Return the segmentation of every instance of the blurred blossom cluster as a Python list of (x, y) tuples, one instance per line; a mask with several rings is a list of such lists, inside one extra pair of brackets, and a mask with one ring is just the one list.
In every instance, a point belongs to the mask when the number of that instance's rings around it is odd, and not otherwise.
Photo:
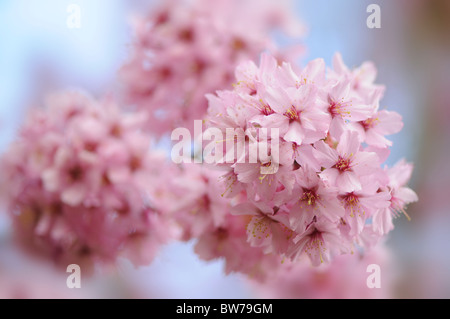
[(270, 273), (270, 270), (278, 267), (281, 263), (281, 257), (274, 255), (268, 255), (260, 248), (251, 246), (247, 241), (247, 226), (251, 218), (247, 216), (235, 216), (231, 214), (232, 207), (239, 199), (230, 200), (222, 196), (225, 191), (225, 185), (220, 182), (223, 173), (197, 164), (184, 164), (173, 169), (170, 175), (166, 175), (165, 183), (158, 184), (156, 189), (151, 191), (159, 195), (156, 204), (166, 210), (167, 214), (173, 217), (180, 230), (179, 239), (183, 241), (195, 240), (194, 250), (200, 258), (207, 261), (221, 259), (225, 260), (225, 272), (228, 274), (232, 272), (240, 272), (263, 281)]
[[(335, 54), (332, 67), (327, 68), (322, 58), (316, 58), (300, 68), (295, 62), (305, 49), (303, 44), (277, 48), (275, 31), (297, 40), (303, 36), (304, 26), (292, 13), (290, 1), (252, 0), (165, 0), (145, 14), (134, 18), (132, 27), (134, 35), (128, 59), (119, 69), (114, 93), (99, 99), (79, 90), (51, 92), (42, 107), (31, 108), (15, 139), (0, 160), (0, 195), (6, 205), (14, 238), (28, 253), (51, 261), (64, 271), (69, 264), (80, 264), (84, 273), (95, 274), (96, 269), (105, 269), (124, 258), (139, 266), (150, 265), (162, 246), (170, 241), (195, 242), (194, 251), (202, 261), (223, 260), (226, 274), (237, 272), (244, 275), (257, 296), (265, 298), (385, 298), (391, 296), (388, 279), (380, 290), (370, 290), (366, 284), (368, 263), (390, 268), (390, 255), (384, 243), (388, 233), (394, 229), (393, 219), (401, 215), (409, 219), (405, 207), (419, 198), (408, 185), (414, 166), (403, 159), (391, 167), (385, 164), (393, 144), (387, 137), (403, 129), (402, 115), (379, 107), (386, 87), (376, 83), (377, 70), (373, 63), (367, 62), (356, 68), (347, 68), (340, 53)], [(214, 142), (215, 165), (169, 162), (167, 152), (157, 150), (151, 141), (162, 140), (178, 127), (192, 128), (195, 120), (202, 120), (208, 128), (227, 136), (229, 128), (244, 135)], [(248, 156), (259, 149), (266, 149), (255, 163)], [(0, 290), (0, 296), (15, 297), (11, 290)], [(199, 158), (199, 154), (189, 154), (190, 159)]]
[(235, 0), (203, 0), (181, 1), (172, 0), (165, 2), (145, 16), (136, 18), (134, 24), (135, 38), (132, 47), (132, 54), (128, 62), (121, 68), (120, 75), (124, 102), (148, 114), (147, 128), (157, 136), (170, 132), (178, 126), (191, 128), (194, 120), (203, 118), (208, 105), (203, 95), (223, 89), (231, 87), (234, 77), (235, 66), (240, 62), (258, 58), (261, 52), (269, 50), (280, 55), (295, 56), (302, 51), (302, 46), (293, 47), (282, 53), (278, 51), (270, 34), (272, 30), (279, 29), (291, 35), (301, 36), (304, 28), (291, 14), (286, 1), (256, 0), (239, 1)]
[(164, 159), (163, 155), (149, 152), (149, 138), (139, 131), (143, 118), (138, 114), (124, 114), (109, 99), (99, 102), (79, 91), (68, 91), (49, 95), (44, 108), (33, 108), (19, 133), (18, 138), (2, 158), (2, 164), (4, 192), (17, 239), (32, 252), (42, 254), (64, 268), (75, 260), (87, 270), (93, 267), (94, 262), (112, 262), (120, 255), (125, 255), (138, 265), (149, 263), (160, 244), (171, 234), (165, 217), (151, 205), (147, 189), (154, 181), (152, 177)]
[[(260, 298), (281, 299), (310, 299), (335, 298), (342, 299), (346, 298), (357, 299), (384, 299), (392, 297), (393, 275), (393, 267), (389, 253), (385, 246), (379, 245), (368, 253), (355, 255), (356, 256), (342, 255), (337, 258), (330, 264), (325, 267), (317, 268), (310, 267), (308, 260), (301, 259), (294, 263), (288, 261), (280, 267), (272, 275), (267, 281), (262, 283), (254, 280), (249, 280), (248, 284), (254, 291), (255, 295)], [(368, 287), (364, 278), (367, 278), (367, 267), (373, 264), (380, 266), (383, 271), (383, 279), (379, 288), (375, 289)]]

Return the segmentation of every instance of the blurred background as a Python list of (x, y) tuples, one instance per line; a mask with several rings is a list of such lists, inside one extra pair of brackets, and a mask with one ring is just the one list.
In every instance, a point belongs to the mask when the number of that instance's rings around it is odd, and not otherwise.
[[(381, 105), (401, 114), (405, 125), (402, 131), (390, 138), (394, 143), (387, 164), (392, 165), (403, 157), (416, 166), (409, 186), (419, 194), (419, 202), (408, 207), (411, 223), (404, 218), (395, 219), (396, 229), (390, 233), (387, 244), (394, 259), (395, 286), (393, 296), (397, 298), (450, 298), (450, 170), (447, 165), (450, 154), (450, 28), (450, 2), (446, 0), (377, 0), (299, 1), (295, 2), (296, 14), (309, 29), (303, 41), (307, 51), (300, 64), (321, 56), (330, 67), (334, 52), (341, 52), (345, 62), (350, 68), (368, 60), (374, 61), (378, 69), (377, 83), (386, 85), (387, 89)], [(113, 87), (118, 69), (127, 57), (132, 34), (129, 22), (133, 14), (151, 6), (152, 1), (99, 0), (95, 1), (79, 0), (0, 0), (0, 153), (4, 151), (17, 132), (27, 108), (40, 103), (47, 92), (70, 87), (83, 87), (95, 96), (101, 96)], [(11, 244), (7, 215), (0, 213), (0, 290), (10, 289), (8, 293), (0, 292), (0, 297), (70, 297), (131, 297), (186, 298), (251, 298), (253, 294), (240, 275), (224, 276), (222, 262), (201, 262), (193, 253), (192, 244), (177, 243), (166, 246), (151, 266), (135, 270), (126, 262), (120, 263), (118, 273), (105, 271), (100, 275), (83, 282), (83, 289), (67, 290), (65, 274), (55, 275), (48, 266), (29, 259)], [(366, 7), (373, 2), (381, 7), (381, 29), (368, 29)], [(68, 28), (66, 22), (69, 15), (67, 9), (70, 4), (77, 4), (81, 10), (81, 28)], [(28, 274), (39, 270), (39, 280)], [(50, 287), (49, 282), (54, 283), (55, 289), (41, 287)], [(11, 278), (17, 279), (13, 284)]]

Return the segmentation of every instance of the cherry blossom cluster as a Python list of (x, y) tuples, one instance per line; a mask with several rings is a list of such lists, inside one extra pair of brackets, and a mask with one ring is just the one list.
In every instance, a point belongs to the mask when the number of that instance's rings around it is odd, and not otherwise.
[(273, 270), (281, 265), (281, 257), (276, 255), (267, 255), (260, 247), (252, 247), (247, 241), (247, 234), (246, 227), (250, 219), (246, 216), (235, 216), (230, 213), (233, 202), (241, 199), (236, 198), (232, 201), (222, 196), (225, 191), (224, 185), (221, 181), (221, 172), (199, 164), (184, 164), (179, 166), (167, 165), (164, 169), (164, 182), (151, 185), (150, 193), (155, 194), (153, 203), (173, 219), (178, 227), (178, 239), (185, 241), (195, 241), (195, 253), (202, 259), (207, 261), (216, 260), (224, 260), (225, 273), (238, 272), (243, 273), (256, 280), (263, 281)]
[[(1, 192), (6, 200), (16, 238), (29, 251), (52, 260), (63, 267), (76, 262), (85, 272), (99, 264), (109, 264), (122, 257), (130, 259), (135, 265), (149, 264), (162, 244), (171, 239), (195, 242), (195, 251), (202, 260), (224, 259), (226, 273), (241, 272), (258, 281), (257, 290), (271, 297), (321, 297), (326, 292), (343, 293), (342, 285), (351, 286), (351, 293), (366, 294), (363, 264), (378, 262), (377, 249), (369, 251), (394, 228), (393, 218), (406, 214), (406, 205), (418, 200), (414, 191), (407, 187), (414, 166), (402, 160), (392, 167), (384, 165), (393, 143), (386, 136), (399, 132), (403, 125), (400, 114), (380, 108), (384, 87), (375, 83), (377, 69), (369, 61), (354, 69), (347, 68), (339, 54), (335, 55), (332, 68), (327, 69), (322, 59), (313, 60), (299, 70), (289, 63), (299, 50), (279, 53), (269, 34), (277, 28), (295, 36), (300, 36), (303, 28), (290, 14), (287, 4), (268, 0), (169, 0), (158, 6), (146, 17), (135, 20), (131, 60), (120, 68), (122, 103), (131, 106), (124, 111), (110, 98), (98, 101), (81, 92), (69, 91), (51, 95), (43, 108), (32, 109), (19, 134), (1, 160)], [(150, 150), (150, 135), (160, 137), (179, 127), (190, 128), (198, 119), (203, 119), (212, 140), (201, 155), (190, 151), (191, 139), (186, 143), (190, 160), (195, 158), (205, 165), (168, 163), (165, 155)], [(252, 62), (264, 51), (277, 53), (263, 54), (259, 66)]]
[[(257, 59), (260, 53), (266, 50), (276, 51), (274, 43), (269, 35), (273, 29), (281, 29), (292, 35), (298, 36), (303, 33), (303, 28), (289, 11), (289, 1), (253, 0), (240, 1), (236, 0), (196, 0), (188, 1), (173, 0), (165, 1), (155, 8), (146, 16), (134, 19), (134, 39), (130, 58), (121, 69), (119, 73), (123, 90), (123, 98), (126, 104), (148, 114), (147, 128), (157, 136), (169, 133), (176, 127), (191, 127), (194, 120), (203, 118), (209, 105), (204, 94), (218, 90), (230, 88), (234, 78), (234, 69), (240, 62), (250, 59)], [(303, 49), (293, 45), (282, 54), (286, 56), (297, 55)]]
[(128, 258), (137, 265), (150, 263), (159, 245), (165, 242), (171, 233), (170, 222), (153, 206), (147, 189), (159, 174), (159, 167), (165, 162), (165, 157), (155, 152), (149, 153), (149, 138), (141, 132), (143, 117), (139, 114), (123, 114), (109, 98), (99, 102), (79, 91), (67, 91), (49, 96), (45, 107), (32, 109), (17, 138), (2, 158), (3, 184), (16, 238), (31, 252), (41, 255), (64, 267), (72, 263), (82, 264), (85, 272), (97, 263), (109, 264), (120, 256)]
[[(229, 148), (230, 137), (227, 137), (227, 148), (219, 140), (215, 154), (224, 154), (216, 158), (216, 165), (227, 171), (223, 178), (226, 197), (235, 198), (245, 193), (245, 200), (238, 200), (232, 209), (233, 214), (247, 216), (250, 220), (247, 226), (248, 242), (253, 246), (294, 261), (306, 254), (314, 266), (329, 262), (334, 256), (354, 252), (356, 246), (371, 247), (393, 228), (392, 218), (402, 213), (409, 218), (405, 211), (406, 205), (417, 200), (417, 195), (406, 186), (412, 171), (412, 166), (403, 161), (391, 168), (381, 166), (389, 154), (389, 147), (393, 144), (384, 136), (399, 132), (403, 126), (401, 116), (395, 112), (380, 109), (379, 104), (385, 88), (374, 83), (376, 70), (372, 63), (367, 62), (357, 69), (347, 69), (339, 54), (335, 55), (332, 69), (327, 70), (322, 59), (313, 60), (297, 73), (288, 63), (279, 63), (270, 54), (263, 54), (259, 67), (251, 61), (240, 64), (236, 71), (237, 82), (232, 90), (219, 91), (214, 95), (208, 95), (209, 105), (207, 122), (210, 127), (244, 132), (245, 136), (230, 138), (235, 147)], [(253, 149), (265, 149), (256, 160), (250, 157)]]

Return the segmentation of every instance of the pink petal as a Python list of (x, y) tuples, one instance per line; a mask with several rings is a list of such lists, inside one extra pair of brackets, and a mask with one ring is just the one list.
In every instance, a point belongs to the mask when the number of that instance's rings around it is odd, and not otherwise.
[(119, 183), (124, 183), (130, 180), (130, 172), (128, 167), (118, 166), (114, 167), (108, 171), (108, 178), (112, 181), (110, 182), (121, 184)]
[(358, 133), (353, 131), (346, 131), (341, 137), (339, 141), (339, 143), (336, 150), (339, 154), (340, 155), (345, 158), (351, 157), (356, 154), (359, 150), (360, 146), (359, 138), (358, 137)]
[(299, 122), (295, 121), (289, 125), (289, 129), (283, 137), (286, 141), (298, 143), (296, 144), (301, 145), (305, 136), (304, 130), (303, 129)]
[(373, 81), (375, 81), (377, 74), (377, 70), (373, 62), (364, 62), (359, 69), (359, 71), (357, 75), (359, 81), (363, 83), (373, 83)]
[(379, 159), (376, 153), (368, 152), (358, 152), (352, 159), (352, 170), (361, 176), (362, 175), (366, 175), (371, 173), (374, 172), (379, 165)]
[(282, 89), (274, 88), (265, 86), (260, 88), (258, 87), (261, 92), (262, 97), (276, 113), (283, 115), (292, 105), (292, 102), (288, 94)]
[(361, 184), (357, 176), (354, 172), (349, 171), (341, 173), (337, 176), (336, 181), (336, 186), (343, 192), (349, 192), (356, 191), (361, 189)]
[(63, 202), (71, 206), (76, 206), (80, 204), (83, 200), (85, 196), (86, 192), (86, 186), (82, 184), (76, 184), (64, 190), (61, 196)]
[(259, 124), (261, 127), (266, 128), (276, 128), (280, 129), (280, 136), (281, 136), (286, 133), (286, 128), (289, 124), (289, 119), (286, 117), (280, 114), (276, 113), (268, 115), (260, 115), (254, 116), (250, 122)]
[(376, 116), (379, 120), (378, 124), (374, 127), (374, 129), (384, 135), (388, 135), (398, 133), (403, 127), (402, 116), (396, 112), (395, 112), (383, 110), (379, 112), (378, 112)]
[(374, 214), (372, 222), (372, 227), (375, 232), (381, 235), (385, 235), (386, 234), (393, 229), (394, 229), (394, 226), (392, 220), (392, 216), (391, 212), (389, 208), (385, 209), (382, 209), (378, 211), (378, 212)]
[(297, 148), (297, 152), (295, 155), (295, 159), (297, 163), (301, 165), (309, 168), (315, 172), (319, 172), (321, 167), (318, 161), (315, 157), (314, 155), (314, 151), (315, 149), (309, 144), (306, 144), (302, 145)]
[(347, 216), (345, 220), (350, 226), (350, 236), (356, 236), (360, 234), (364, 228), (365, 223), (366, 219), (364, 216), (360, 216), (359, 214), (356, 214), (352, 216)]
[(370, 145), (381, 148), (386, 148), (390, 146), (392, 146), (392, 142), (387, 139), (376, 130), (374, 129), (370, 129), (366, 132), (365, 137), (365, 142), (369, 145)]
[(295, 171), (294, 172), (295, 177), (298, 185), (302, 187), (307, 189), (311, 189), (315, 187), (319, 184), (320, 179), (317, 175), (315, 171), (311, 170), (308, 166), (302, 166), (302, 167)]
[(334, 71), (340, 75), (343, 75), (349, 72), (349, 71), (343, 60), (342, 55), (339, 53), (335, 53), (335, 54), (333, 57), (333, 61), (332, 63)]
[(278, 223), (272, 223), (270, 224), (272, 236), (272, 245), (275, 253), (280, 254), (286, 252), (291, 241), (290, 236), (292, 236), (293, 235), (289, 233), (289, 229), (282, 224)]
[(336, 181), (338, 177), (340, 174), (338, 170), (334, 168), (328, 168), (319, 174), (323, 181), (327, 184), (331, 186), (335, 186), (336, 185)]
[(374, 194), (370, 196), (363, 196), (359, 198), (360, 201), (362, 205), (368, 208), (382, 209), (387, 208), (390, 206), (390, 202), (391, 196), (388, 192), (380, 192)]
[(303, 126), (307, 129), (318, 131), (325, 133), (325, 136), (331, 120), (331, 116), (327, 113), (315, 108), (310, 109), (305, 109), (301, 114), (301, 121)]
[(395, 193), (395, 197), (401, 200), (406, 204), (418, 201), (418, 197), (416, 193), (411, 189), (407, 187), (400, 187)]
[(309, 234), (307, 231), (305, 234), (297, 236), (298, 241), (296, 241), (296, 243), (290, 247), (286, 253), (287, 257), (294, 261), (304, 252), (305, 246), (309, 241), (310, 239)]
[(346, 78), (341, 78), (339, 82), (332, 87), (329, 92), (329, 97), (330, 101), (342, 101), (343, 98), (345, 101), (350, 91), (350, 81)]
[(248, 241), (252, 247), (260, 247), (266, 244), (271, 241), (271, 234), (270, 221), (267, 217), (262, 217), (254, 216), (251, 220), (249, 224), (247, 225), (247, 229)]
[(302, 233), (305, 229), (305, 228), (311, 221), (314, 217), (315, 216), (310, 213), (312, 212), (300, 208), (300, 204), (297, 203), (290, 211), (289, 216), (289, 224), (292, 230), (293, 229), (297, 231), (295, 232)]
[(48, 169), (43, 172), (41, 177), (43, 181), (45, 189), (50, 192), (54, 192), (57, 191), (60, 186), (59, 179), (59, 172), (55, 169)]
[[(277, 61), (273, 56), (269, 54), (264, 53), (261, 55), (260, 68), (259, 66), (260, 72), (264, 78), (264, 75), (269, 74), (274, 74), (276, 69), (278, 65)], [(272, 84), (270, 83), (265, 83), (268, 84)]]
[(329, 168), (336, 164), (339, 158), (338, 153), (324, 142), (323, 141), (319, 141), (314, 144), (315, 149), (313, 150), (313, 154), (316, 159), (318, 160), (319, 164), (326, 168)]
[(293, 147), (293, 143), (289, 142), (285, 142), (280, 145), (279, 154), (279, 161), (281, 165), (292, 165), (295, 158)]
[(237, 175), (240, 182), (246, 183), (250, 183), (258, 179), (260, 175), (260, 166), (261, 165), (257, 164), (237, 163), (234, 169), (234, 170)]
[(319, 201), (319, 209), (321, 213), (321, 215), (325, 217), (331, 221), (337, 221), (341, 216), (342, 218), (345, 214), (345, 210), (343, 206), (337, 201), (339, 200), (326, 199), (328, 200)]
[(352, 121), (364, 121), (370, 118), (373, 114), (375, 110), (373, 106), (371, 105), (362, 104), (362, 102), (360, 102), (354, 101), (352, 105), (352, 106), (347, 107), (350, 112), (350, 116), (352, 117), (348, 118)]
[(409, 180), (411, 176), (413, 168), (413, 164), (407, 163), (403, 158), (402, 160), (398, 161), (393, 167), (388, 170), (388, 172), (390, 179), (390, 185), (391, 185), (395, 188), (397, 188), (406, 185), (406, 184)]
[(342, 136), (342, 134), (348, 130), (348, 127), (344, 120), (340, 117), (335, 117), (330, 121), (329, 133), (333, 138), (338, 139)]
[(306, 84), (297, 88), (293, 87), (286, 90), (290, 97), (293, 105), (295, 106), (297, 110), (303, 110), (315, 107), (314, 103), (316, 99), (317, 93), (317, 86), (310, 84)]
[(290, 63), (283, 62), (283, 63), (278, 73), (278, 81), (282, 83), (282, 85), (290, 87), (293, 87), (297, 85), (297, 84), (300, 80), (296, 73), (294, 72)]
[(376, 153), (379, 159), (380, 163), (382, 163), (386, 161), (389, 156), (391, 151), (387, 148), (383, 147), (381, 148), (372, 146), (368, 146), (364, 151), (368, 152), (372, 152)]
[[(320, 83), (324, 81), (325, 77), (325, 63), (323, 59), (319, 58), (318, 58), (309, 62), (302, 71), (302, 74), (305, 79), (306, 78), (307, 82), (309, 82)], [(299, 80), (304, 81), (304, 79)]]

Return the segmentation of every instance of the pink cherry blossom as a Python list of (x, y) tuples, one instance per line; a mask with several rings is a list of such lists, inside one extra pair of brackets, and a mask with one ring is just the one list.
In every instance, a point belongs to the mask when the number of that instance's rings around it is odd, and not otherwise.
[(225, 259), (225, 273), (237, 272), (241, 272), (254, 279), (260, 281), (270, 276), (270, 269), (276, 269), (281, 263), (281, 257), (274, 254), (265, 254), (262, 248), (258, 247), (251, 247), (247, 240), (247, 229), (248, 219), (242, 216), (235, 216), (228, 214), (223, 225), (220, 227), (214, 228), (200, 236), (195, 247), (195, 251), (201, 259), (208, 260)]
[(297, 88), (291, 88), (285, 91), (279, 88), (267, 88), (262, 94), (263, 100), (267, 101), (271, 109), (275, 111), (275, 114), (268, 115), (267, 117), (279, 117), (274, 123), (280, 127), (286, 127), (287, 129), (283, 137), (286, 141), (293, 142), (299, 145), (303, 143), (311, 143), (326, 136), (326, 130), (328, 126), (327, 122), (329, 118), (325, 112), (316, 106), (317, 94), (317, 90), (315, 86), (309, 84), (305, 84)]
[(349, 248), (351, 243), (345, 242), (336, 224), (328, 222), (322, 218), (317, 218), (316, 215), (308, 226), (307, 224), (305, 231), (297, 235), (294, 239), (294, 245), (291, 246), (287, 252), (287, 256), (294, 261), (298, 259), (302, 254), (306, 254), (310, 259), (313, 266), (317, 266), (323, 263), (328, 263), (331, 259), (331, 258), (344, 252)]
[(332, 118), (329, 131), (333, 135), (340, 135), (345, 129), (344, 127), (347, 121), (363, 121), (369, 118), (374, 113), (374, 107), (371, 105), (364, 104), (364, 101), (356, 95), (352, 95), (350, 88), (350, 81), (346, 78), (342, 78), (340, 81), (332, 85), (323, 104), (325, 104), (328, 112)]
[(220, 227), (224, 222), (225, 217), (229, 209), (227, 200), (222, 196), (224, 192), (223, 184), (220, 183), (220, 178), (221, 172), (208, 169), (196, 164), (186, 164), (178, 167), (173, 167), (169, 174), (165, 171), (165, 181), (163, 185), (156, 185), (152, 187), (158, 187), (158, 191), (153, 190), (152, 193), (158, 194), (159, 198), (155, 200), (157, 206), (166, 211), (175, 221), (179, 225), (180, 231), (180, 239), (186, 241), (196, 238), (216, 227)]
[(294, 172), (296, 179), (296, 185), (292, 194), (295, 197), (290, 211), (291, 226), (300, 232), (305, 231), (314, 218), (321, 217), (325, 218), (333, 222), (339, 221), (344, 215), (344, 209), (337, 199), (338, 189), (333, 187), (329, 187), (322, 181), (318, 175), (307, 166), (303, 166)]
[[(257, 206), (244, 204), (242, 216), (234, 216), (230, 211), (238, 209), (239, 205), (233, 208), (232, 203), (238, 203), (242, 194), (233, 194), (232, 202), (224, 196), (226, 183), (220, 183), (221, 172), (196, 164), (187, 164), (179, 166), (171, 166), (164, 174), (167, 179), (164, 183), (152, 186), (150, 193), (155, 194), (155, 206), (159, 208), (172, 218), (178, 229), (178, 239), (185, 241), (191, 240), (195, 242), (195, 251), (200, 258), (207, 261), (221, 259), (225, 260), (225, 273), (240, 272), (259, 280), (266, 278), (270, 273), (267, 269), (272, 269), (281, 264), (281, 256), (277, 253), (272, 253), (265, 248), (272, 248), (272, 245), (264, 245), (260, 238), (251, 236), (251, 214), (255, 215), (254, 223), (258, 223)], [(282, 237), (276, 228), (273, 233), (274, 241), (282, 245)], [(269, 211), (269, 207), (259, 202), (259, 208)], [(252, 242), (248, 240), (250, 237), (256, 239)], [(274, 228), (283, 226), (274, 224)], [(279, 251), (286, 250), (280, 247)]]
[(380, 210), (387, 208), (390, 204), (390, 196), (388, 192), (379, 192), (379, 184), (374, 181), (367, 178), (362, 178), (362, 188), (356, 191), (341, 193), (338, 197), (343, 203), (346, 213), (344, 219), (345, 223), (350, 225), (350, 235), (353, 236), (359, 235), (364, 229), (367, 220)]
[(263, 202), (256, 202), (248, 203), (246, 202), (233, 207), (231, 211), (232, 215), (242, 215), (247, 216), (251, 219), (247, 226), (247, 241), (253, 247), (263, 247), (266, 253), (273, 253), (277, 254), (284, 253), (291, 243), (294, 232), (289, 226), (289, 214), (285, 207), (280, 208), (276, 207), (272, 208)]
[[(227, 136), (226, 141), (216, 141), (223, 157), (218, 159), (216, 167), (226, 171), (222, 179), (225, 190), (223, 194), (232, 205), (231, 214), (247, 217), (247, 243), (251, 247), (260, 249), (268, 256), (276, 255), (294, 262), (307, 256), (314, 266), (331, 262), (338, 255), (352, 253), (358, 249), (368, 249), (377, 245), (387, 231), (392, 228), (392, 211), (401, 211), (406, 204), (417, 199), (410, 191), (403, 188), (407, 178), (396, 170), (382, 169), (380, 165), (388, 158), (390, 144), (383, 136), (400, 131), (403, 124), (398, 114), (378, 109), (382, 91), (381, 86), (373, 84), (375, 71), (370, 63), (365, 63), (361, 69), (351, 71), (344, 65), (338, 55), (335, 59), (335, 69), (326, 73), (323, 60), (317, 58), (298, 71), (288, 63), (279, 61), (267, 54), (263, 54), (259, 66), (250, 61), (240, 64), (236, 70), (237, 83), (232, 90), (223, 90), (207, 96), (209, 103), (208, 116), (206, 120), (208, 127), (218, 129), (225, 137), (227, 129), (240, 130), (242, 136)], [(263, 146), (268, 152), (259, 154), (256, 162), (251, 160), (251, 153)], [(364, 77), (361, 70), (367, 68), (372, 74)], [(277, 168), (262, 173), (262, 169), (273, 166)]]
[[(50, 260), (61, 267), (77, 262), (88, 274), (97, 266), (113, 265), (120, 258), (127, 258), (137, 266), (150, 264), (161, 246), (171, 239), (194, 242), (195, 252), (201, 260), (223, 260), (226, 273), (239, 272), (254, 280), (261, 292), (273, 297), (327, 297), (326, 290), (335, 297), (384, 295), (367, 293), (366, 280), (366, 263), (384, 263), (383, 239), (394, 227), (393, 219), (401, 214), (411, 219), (405, 210), (407, 205), (418, 200), (417, 194), (407, 186), (414, 167), (402, 160), (392, 168), (380, 166), (388, 157), (392, 143), (386, 137), (403, 129), (402, 117), (395, 112), (379, 109), (385, 87), (375, 83), (377, 70), (371, 61), (353, 69), (347, 68), (339, 52), (334, 56), (332, 69), (327, 69), (323, 58), (317, 58), (300, 67), (290, 63), (300, 54), (301, 46), (279, 51), (270, 35), (277, 28), (294, 37), (302, 36), (303, 28), (292, 16), (287, 0), (281, 3), (268, 0), (198, 0), (186, 1), (168, 0), (133, 21), (134, 36), (130, 58), (120, 69), (119, 106), (110, 96), (99, 101), (82, 92), (68, 91), (50, 96), (44, 107), (32, 109), (18, 136), (0, 162), (3, 173), (1, 181), (15, 238), (28, 252)], [(190, 128), (199, 119), (223, 135), (214, 152), (218, 159), (214, 166), (191, 164), (174, 165), (166, 160), (165, 155), (151, 149), (151, 137), (160, 138), (178, 126)], [(339, 289), (344, 285), (352, 286), (352, 294)], [(203, 160), (202, 154), (195, 153), (195, 160)], [(254, 62), (260, 56), (259, 65)]]
[(384, 110), (379, 111), (369, 118), (363, 121), (358, 122), (354, 124), (355, 130), (359, 133), (361, 140), (362, 140), (369, 145), (382, 148), (388, 146), (392, 146), (392, 142), (386, 139), (384, 135), (388, 135), (398, 133), (402, 129), (403, 125), (401, 116), (397, 113)]
[(336, 186), (341, 190), (349, 192), (361, 189), (360, 177), (366, 175), (371, 174), (379, 164), (379, 159), (376, 153), (361, 151), (357, 132), (346, 131), (341, 137), (336, 149), (334, 149), (322, 141), (315, 143), (316, 150), (314, 153), (319, 162), (326, 169), (319, 174), (326, 181), (332, 185)]
[(12, 143), (9, 150), (2, 158), (2, 168), (5, 173), (4, 182), (7, 187), (6, 197), (16, 239), (27, 249), (35, 254), (43, 256), (64, 267), (73, 262), (86, 266), (86, 273), (96, 264), (105, 264), (113, 262), (120, 256), (127, 257), (137, 265), (150, 263), (160, 245), (172, 236), (171, 223), (160, 210), (153, 205), (147, 189), (150, 184), (158, 182), (153, 170), (163, 168), (165, 157), (155, 152), (149, 152), (149, 138), (141, 133), (139, 127), (141, 120), (139, 114), (122, 113), (111, 100), (97, 101), (82, 92), (68, 91), (50, 95), (45, 108), (33, 109), (20, 131), (18, 139)]
[(393, 217), (397, 217), (402, 214), (410, 219), (409, 215), (405, 212), (406, 205), (417, 201), (419, 196), (410, 188), (406, 186), (411, 176), (413, 168), (413, 165), (408, 163), (404, 160), (400, 160), (393, 168), (384, 168), (389, 178), (389, 181), (384, 190), (390, 194), (389, 206), (377, 212), (373, 219), (373, 229), (380, 234), (386, 234), (394, 228), (393, 221)]
[(333, 80), (337, 80), (342, 77), (347, 78), (350, 82), (350, 87), (351, 95), (356, 95), (365, 103), (369, 104), (375, 95), (379, 100), (384, 93), (385, 86), (374, 83), (377, 75), (377, 70), (373, 62), (368, 61), (363, 63), (361, 66), (351, 70), (346, 66), (340, 53), (336, 53), (333, 58), (333, 68), (330, 72), (329, 77)]
[(278, 51), (269, 33), (275, 29), (280, 29), (293, 36), (300, 37), (305, 29), (291, 14), (289, 0), (278, 3), (268, 0), (233, 1), (227, 0), (195, 0), (193, 1), (163, 1), (146, 15), (135, 18), (131, 58), (121, 69), (119, 73), (123, 89), (123, 97), (127, 104), (146, 113), (148, 117), (146, 128), (158, 136), (170, 132), (177, 127), (192, 128), (194, 120), (203, 118), (209, 104), (203, 95), (217, 90), (231, 88), (236, 66), (241, 62), (254, 59), (266, 49), (274, 52), (281, 57), (298, 56), (299, 49), (284, 52)]

